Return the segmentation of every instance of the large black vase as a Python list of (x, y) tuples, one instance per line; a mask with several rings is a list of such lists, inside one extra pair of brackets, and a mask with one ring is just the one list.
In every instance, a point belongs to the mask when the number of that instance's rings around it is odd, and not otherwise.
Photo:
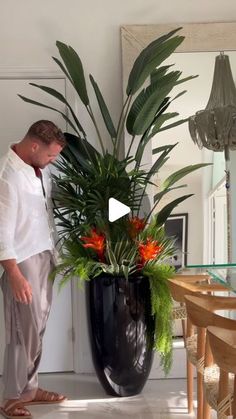
[(119, 277), (106, 274), (103, 274), (98, 277), (88, 282), (86, 291), (87, 299), (87, 307), (89, 322), (90, 339), (94, 366), (98, 377), (103, 387), (108, 394), (116, 396), (131, 396), (137, 394), (142, 390), (149, 375), (153, 359), (154, 321), (151, 313), (149, 279), (141, 276), (131, 277), (128, 281), (122, 276)]

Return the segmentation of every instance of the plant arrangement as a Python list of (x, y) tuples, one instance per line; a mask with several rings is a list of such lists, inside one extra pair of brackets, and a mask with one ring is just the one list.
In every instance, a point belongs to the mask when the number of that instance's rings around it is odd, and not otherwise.
[[(62, 273), (61, 286), (75, 276), (82, 282), (98, 277), (102, 272), (114, 276), (122, 275), (128, 280), (142, 274), (150, 283), (152, 313), (155, 318), (155, 349), (161, 354), (161, 361), (166, 373), (170, 370), (172, 354), (172, 302), (167, 283), (175, 270), (166, 262), (174, 252), (174, 240), (165, 236), (164, 223), (174, 208), (192, 195), (184, 195), (170, 202), (158, 212), (158, 206), (162, 198), (171, 191), (187, 185), (178, 184), (181, 179), (189, 173), (205, 165), (202, 164), (187, 166), (169, 176), (154, 197), (154, 204), (148, 213), (143, 214), (142, 205), (147, 196), (147, 187), (154, 184), (152, 179), (167, 161), (177, 144), (158, 147), (153, 150), (153, 154), (157, 157), (150, 170), (145, 170), (142, 159), (145, 148), (155, 135), (187, 121), (185, 120), (170, 121), (179, 114), (167, 111), (171, 102), (181, 96), (185, 90), (172, 99), (170, 96), (172, 89), (177, 85), (194, 77), (181, 78), (181, 72), (162, 64), (184, 40), (183, 36), (175, 35), (180, 27), (154, 41), (143, 50), (137, 58), (130, 73), (126, 91), (126, 98), (119, 117), (118, 123), (114, 123), (99, 87), (92, 75), (89, 76), (106, 129), (106, 135), (102, 134), (99, 127), (89, 99), (83, 67), (79, 56), (73, 48), (61, 42), (56, 43), (61, 59), (53, 58), (74, 88), (80, 101), (87, 111), (98, 140), (98, 149), (92, 146), (83, 127), (71, 105), (61, 93), (50, 87), (30, 83), (64, 104), (67, 110), (66, 114), (55, 108), (20, 95), (23, 100), (32, 104), (55, 110), (60, 113), (73, 133), (65, 133), (68, 144), (62, 152), (62, 157), (56, 164), (58, 171), (53, 177), (56, 186), (53, 197), (62, 247), (62, 259), (55, 273)], [(130, 214), (110, 223), (108, 217), (108, 202), (111, 197), (115, 198), (131, 208)], [(130, 143), (127, 153), (121, 158), (121, 147), (123, 139), (128, 135)]]

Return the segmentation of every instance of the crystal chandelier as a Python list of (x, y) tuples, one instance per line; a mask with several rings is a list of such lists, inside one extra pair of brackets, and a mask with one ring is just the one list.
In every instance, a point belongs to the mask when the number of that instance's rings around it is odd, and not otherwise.
[(214, 73), (212, 86), (209, 100), (205, 109), (199, 111), (193, 116), (189, 117), (189, 129), (192, 139), (200, 149), (204, 147), (215, 152), (224, 151), (225, 161), (226, 185), (227, 215), (227, 247), (228, 263), (232, 262), (231, 247), (231, 213), (230, 208), (231, 204), (230, 199), (230, 150), (236, 150), (236, 89), (232, 75), (228, 56), (221, 53), (216, 57)]

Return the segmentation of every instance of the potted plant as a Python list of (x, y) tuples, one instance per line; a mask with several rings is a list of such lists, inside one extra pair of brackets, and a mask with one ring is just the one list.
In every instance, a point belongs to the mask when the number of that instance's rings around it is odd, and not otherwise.
[[(55, 273), (62, 273), (61, 286), (74, 277), (86, 282), (88, 310), (93, 359), (99, 379), (109, 394), (124, 396), (136, 394), (141, 391), (150, 372), (154, 348), (159, 352), (165, 372), (169, 372), (172, 355), (172, 322), (171, 317), (172, 303), (167, 281), (173, 274), (173, 268), (166, 262), (174, 252), (174, 241), (165, 235), (164, 224), (174, 207), (192, 195), (182, 195), (157, 212), (157, 207), (164, 195), (183, 186), (176, 183), (189, 173), (203, 166), (202, 164), (185, 167), (168, 177), (154, 198), (154, 204), (148, 213), (142, 214), (142, 205), (147, 196), (147, 186), (152, 184), (152, 176), (158, 172), (168, 159), (168, 155), (176, 145), (166, 145), (152, 150), (157, 158), (150, 170), (146, 171), (142, 164), (144, 149), (155, 134), (187, 121), (179, 120), (168, 125), (168, 121), (179, 114), (165, 112), (171, 102), (170, 93), (177, 84), (190, 80), (192, 76), (181, 79), (181, 71), (172, 71), (161, 63), (170, 56), (185, 38), (176, 34), (180, 27), (156, 40), (146, 47), (137, 58), (130, 73), (124, 102), (118, 124), (114, 124), (102, 94), (94, 78), (89, 76), (107, 132), (106, 139), (102, 135), (90, 104), (83, 67), (80, 58), (73, 48), (61, 42), (56, 43), (62, 60), (53, 58), (74, 87), (94, 126), (100, 147), (96, 150), (90, 143), (81, 122), (71, 106), (63, 95), (54, 89), (30, 83), (66, 105), (68, 114), (61, 113), (74, 133), (65, 133), (68, 144), (63, 151), (61, 159), (56, 164), (58, 171), (53, 177), (56, 186), (54, 195), (55, 213), (57, 217), (62, 247), (62, 259)], [(108, 203), (110, 198), (115, 198), (131, 208), (131, 213), (111, 223), (108, 219)], [(121, 143), (126, 131), (130, 136), (130, 146), (126, 154), (120, 159)], [(45, 107), (49, 106), (20, 95), (25, 102)], [(132, 153), (132, 147), (137, 140), (136, 150)]]

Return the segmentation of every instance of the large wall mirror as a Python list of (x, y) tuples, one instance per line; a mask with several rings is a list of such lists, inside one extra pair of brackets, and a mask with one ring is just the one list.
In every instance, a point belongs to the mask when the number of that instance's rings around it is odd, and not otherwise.
[[(166, 130), (154, 137), (145, 157), (145, 163), (151, 164), (153, 158), (152, 149), (163, 144), (179, 143), (172, 152), (168, 162), (155, 179), (157, 186), (171, 173), (187, 165), (203, 162), (211, 162), (212, 166), (194, 173), (185, 178), (186, 187), (183, 193), (194, 193), (193, 197), (179, 205), (175, 210), (175, 214), (188, 214), (187, 264), (212, 263), (222, 263), (227, 262), (226, 202), (224, 171), (224, 153), (216, 153), (205, 150), (200, 150), (193, 142), (188, 130), (188, 123), (169, 130)], [(165, 63), (174, 64), (174, 69), (182, 71), (184, 76), (198, 75), (198, 77), (177, 88), (173, 93), (186, 89), (187, 93), (175, 101), (169, 111), (178, 112), (181, 118), (186, 118), (205, 108), (209, 98), (212, 84), (215, 61), (215, 57), (221, 52), (229, 55), (234, 81), (236, 77), (236, 23), (206, 23), (204, 24), (197, 24), (139, 25), (129, 25), (122, 27), (121, 33), (122, 39), (123, 87), (125, 91), (130, 70), (134, 61), (138, 54), (148, 43), (175, 28), (181, 26), (182, 30), (178, 32), (186, 38), (178, 49)], [(232, 203), (232, 222), (235, 224), (236, 212)], [(129, 138), (125, 138), (125, 150), (129, 144)], [(166, 196), (164, 204), (175, 195)], [(232, 175), (232, 193), (234, 188), (234, 180)], [(233, 154), (232, 162), (236, 163), (236, 158)]]

